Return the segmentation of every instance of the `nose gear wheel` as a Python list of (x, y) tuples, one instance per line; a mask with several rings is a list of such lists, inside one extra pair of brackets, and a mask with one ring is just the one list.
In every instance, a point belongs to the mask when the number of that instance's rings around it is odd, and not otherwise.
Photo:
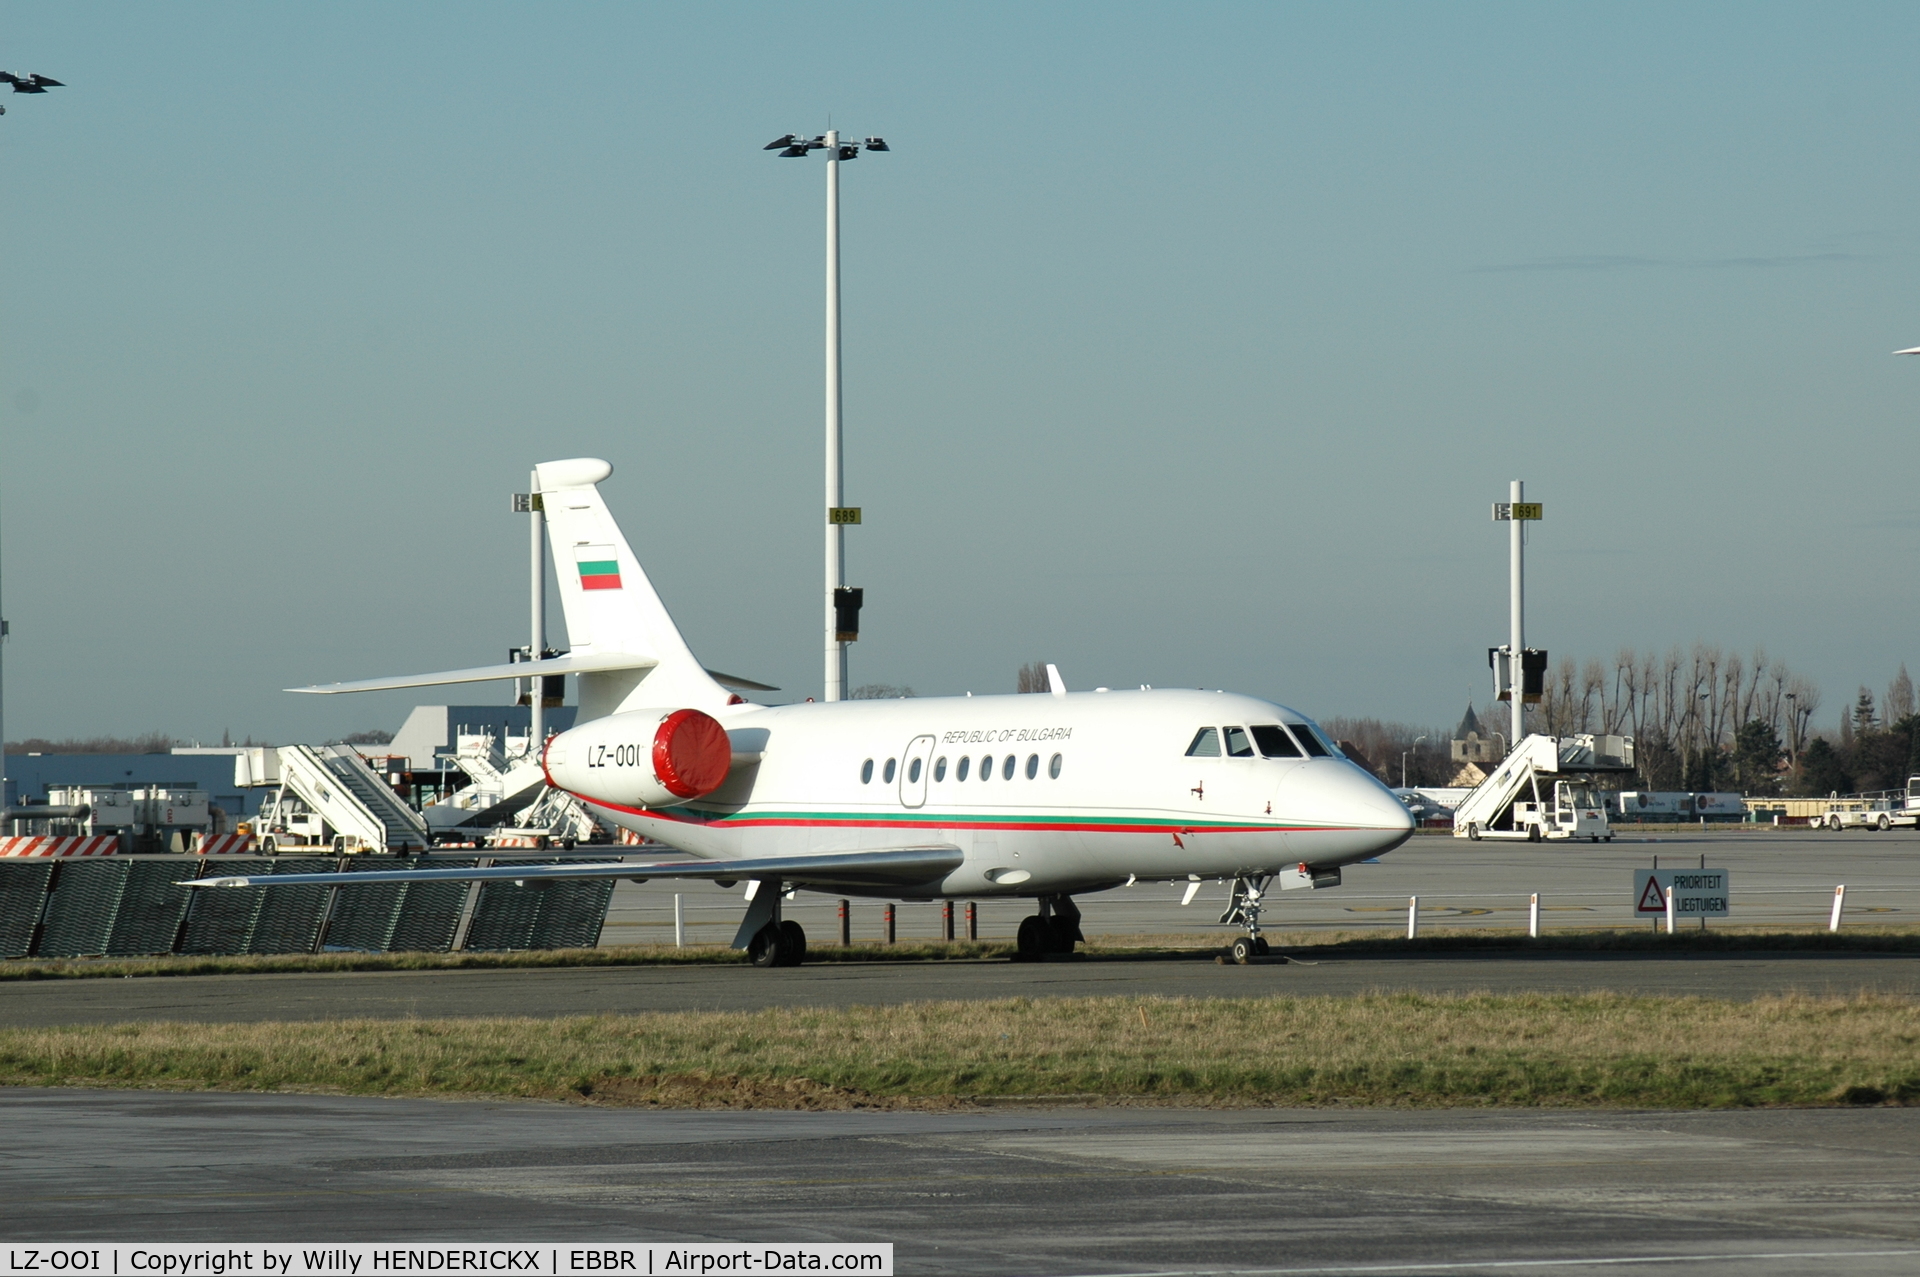
[(1245, 964), (1254, 957), (1267, 955), (1270, 951), (1270, 944), (1262, 934), (1259, 921), (1267, 885), (1271, 880), (1271, 875), (1250, 876), (1233, 879), (1228, 907), (1219, 918), (1220, 925), (1241, 925), (1247, 932), (1246, 936), (1236, 939), (1230, 947), (1230, 955), (1236, 963)]

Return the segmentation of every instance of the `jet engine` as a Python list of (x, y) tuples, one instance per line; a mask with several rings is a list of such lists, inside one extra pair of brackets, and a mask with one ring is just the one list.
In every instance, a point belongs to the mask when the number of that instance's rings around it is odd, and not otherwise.
[(543, 769), (549, 784), (590, 799), (628, 807), (664, 808), (682, 804), (714, 791), (725, 781), (732, 762), (732, 748), (725, 729), (713, 717), (695, 708), (628, 712), (588, 723), (549, 739), (544, 752)]

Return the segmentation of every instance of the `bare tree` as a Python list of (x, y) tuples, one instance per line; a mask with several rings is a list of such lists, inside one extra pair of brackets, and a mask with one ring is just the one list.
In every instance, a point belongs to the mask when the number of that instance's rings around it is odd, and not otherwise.
[(1045, 693), (1050, 691), (1050, 685), (1045, 663), (1034, 662), (1021, 666), (1018, 672), (1016, 693)]
[(1896, 676), (1888, 687), (1884, 703), (1884, 720), (1890, 725), (1911, 717), (1915, 712), (1915, 695), (1913, 683), (1903, 662)]

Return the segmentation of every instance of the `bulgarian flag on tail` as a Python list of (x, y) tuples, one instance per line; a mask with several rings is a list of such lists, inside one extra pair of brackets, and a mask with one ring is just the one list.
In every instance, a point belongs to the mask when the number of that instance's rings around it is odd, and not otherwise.
[(575, 554), (582, 590), (622, 589), (622, 585), (617, 554), (613, 546), (576, 546)]

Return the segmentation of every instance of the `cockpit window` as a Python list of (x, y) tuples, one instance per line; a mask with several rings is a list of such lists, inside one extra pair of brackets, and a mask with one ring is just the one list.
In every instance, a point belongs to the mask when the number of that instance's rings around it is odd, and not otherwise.
[(1212, 727), (1206, 727), (1199, 730), (1186, 752), (1187, 757), (1219, 757), (1221, 752), (1217, 729)]
[(1279, 725), (1253, 725), (1250, 730), (1262, 754), (1268, 758), (1296, 758), (1301, 756), (1301, 749)]
[(1331, 757), (1331, 751), (1312, 728), (1306, 724), (1294, 723), (1288, 725), (1305, 749), (1308, 755), (1316, 757)]
[(1224, 728), (1227, 755), (1231, 757), (1242, 757), (1249, 758), (1254, 756), (1254, 749), (1245, 728), (1234, 726)]

